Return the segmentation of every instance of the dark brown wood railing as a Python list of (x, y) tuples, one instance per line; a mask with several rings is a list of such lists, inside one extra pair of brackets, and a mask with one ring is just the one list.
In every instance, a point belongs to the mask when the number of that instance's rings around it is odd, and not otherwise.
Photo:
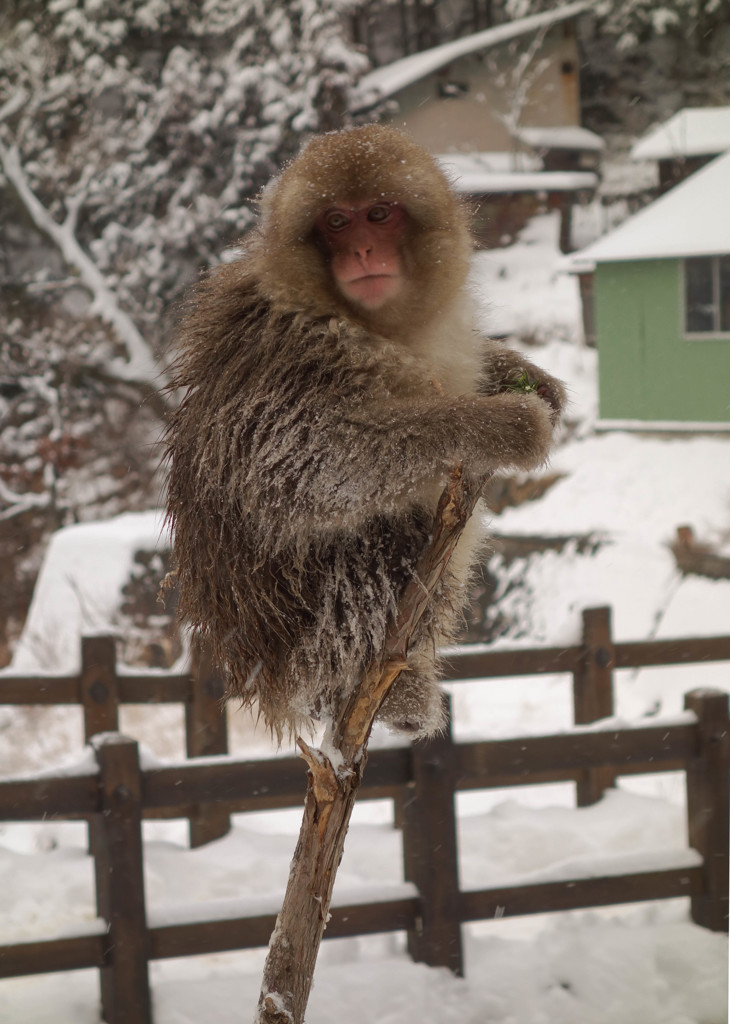
[[(730, 728), (727, 693), (699, 690), (687, 694), (682, 718), (635, 728), (581, 728), (555, 735), (456, 744), (449, 733), (427, 743), (370, 752), (362, 798), (393, 798), (403, 836), (404, 880), (413, 884), (390, 899), (333, 908), (326, 938), (405, 929), (413, 958), (462, 973), (461, 924), (472, 920), (689, 895), (693, 920), (713, 930), (727, 930)], [(182, 699), (187, 705), (188, 754), (211, 753), (210, 744), (227, 745), (218, 694), (220, 682), (201, 686), (200, 680), (216, 679), (208, 666), (189, 676), (126, 676), (116, 671), (112, 647), (105, 637), (85, 642), (82, 672), (78, 678), (0, 679), (0, 703), (81, 703), (98, 765), (95, 772), (0, 781), (0, 820), (37, 820), (52, 817), (84, 817), (91, 823), (99, 933), (0, 946), (0, 977), (88, 967), (100, 970), (103, 1012), (108, 1024), (151, 1022), (148, 970), (150, 960), (266, 945), (275, 922), (275, 909), (171, 923), (148, 917), (144, 902), (142, 818), (149, 815), (198, 817), (204, 826), (192, 840), (223, 834), (232, 812), (301, 805), (305, 788), (305, 763), (295, 758), (255, 761), (222, 756), (142, 769), (135, 741), (116, 734), (119, 703)], [(561, 781), (575, 781), (579, 805), (594, 801), (619, 775), (682, 770), (686, 775), (689, 844), (686, 858), (673, 868), (617, 869), (601, 876), (466, 892), (458, 886), (455, 792)], [(448, 679), (567, 672), (573, 675), (575, 717), (579, 725), (613, 714), (612, 669), (730, 659), (730, 636), (614, 645), (607, 608), (585, 611), (583, 644), (571, 648), (488, 652), (465, 650), (449, 657)], [(193, 744), (191, 733), (211, 722), (211, 742)]]

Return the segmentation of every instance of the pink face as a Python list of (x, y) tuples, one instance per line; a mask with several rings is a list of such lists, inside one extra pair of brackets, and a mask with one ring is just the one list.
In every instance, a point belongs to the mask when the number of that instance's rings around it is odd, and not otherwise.
[(395, 202), (361, 203), (355, 206), (337, 204), (324, 211), (317, 219), (315, 227), (331, 253), (331, 268), (337, 287), (348, 300), (368, 310), (377, 310), (387, 301), (398, 296), (404, 285), (401, 246), (406, 221), (404, 209)]

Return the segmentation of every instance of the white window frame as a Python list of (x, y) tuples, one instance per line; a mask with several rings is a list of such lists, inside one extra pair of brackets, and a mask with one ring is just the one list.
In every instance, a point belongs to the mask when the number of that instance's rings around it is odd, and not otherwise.
[(702, 258), (710, 259), (712, 263), (713, 311), (714, 324), (713, 329), (706, 331), (687, 331), (687, 310), (686, 306), (687, 294), (687, 283), (686, 268), (687, 260), (694, 258), (688, 257), (682, 260), (681, 289), (681, 327), (683, 338), (692, 341), (721, 340), (730, 340), (730, 330), (721, 330), (719, 326), (720, 320), (720, 258), (730, 258), (730, 252), (718, 254), (697, 254)]

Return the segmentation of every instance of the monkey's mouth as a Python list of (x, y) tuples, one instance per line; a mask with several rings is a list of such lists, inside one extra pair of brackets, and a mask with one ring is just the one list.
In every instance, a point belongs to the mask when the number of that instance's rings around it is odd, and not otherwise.
[(341, 286), (344, 293), (350, 300), (369, 309), (375, 309), (398, 294), (401, 288), (401, 278), (397, 275), (376, 273), (374, 274), (365, 274), (346, 282), (342, 282)]

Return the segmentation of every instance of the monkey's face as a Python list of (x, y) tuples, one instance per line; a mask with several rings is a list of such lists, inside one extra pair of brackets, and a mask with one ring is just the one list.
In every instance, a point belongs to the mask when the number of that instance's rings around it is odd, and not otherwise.
[(397, 202), (336, 203), (326, 209), (316, 219), (315, 230), (330, 256), (330, 267), (336, 287), (350, 302), (367, 310), (376, 310), (402, 293), (405, 283), (402, 250), (406, 226), (406, 212)]
[(266, 189), (261, 197), (261, 217), (248, 263), (266, 298), (283, 310), (302, 309), (319, 316), (351, 318), (365, 329), (407, 345), (456, 300), (467, 276), (472, 247), (466, 213), (440, 168), (429, 154), (402, 133), (383, 125), (372, 124), (315, 137)]

